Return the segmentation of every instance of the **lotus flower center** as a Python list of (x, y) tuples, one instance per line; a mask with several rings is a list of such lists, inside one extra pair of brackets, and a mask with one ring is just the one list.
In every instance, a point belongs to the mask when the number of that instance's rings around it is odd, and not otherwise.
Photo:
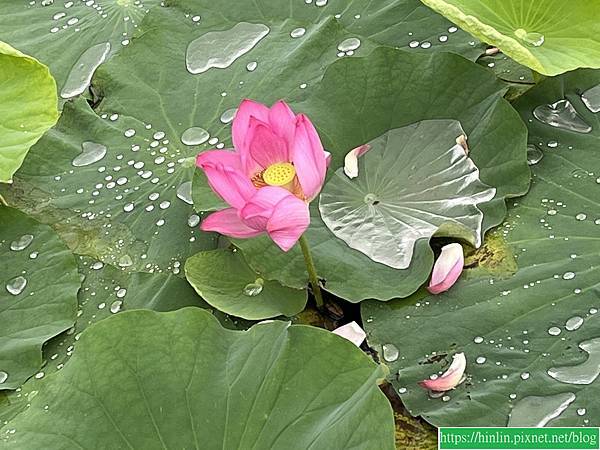
[(263, 172), (262, 177), (265, 183), (271, 186), (285, 186), (292, 182), (296, 174), (294, 166), (290, 163), (286, 162), (287, 163), (278, 163), (270, 165), (267, 169)]

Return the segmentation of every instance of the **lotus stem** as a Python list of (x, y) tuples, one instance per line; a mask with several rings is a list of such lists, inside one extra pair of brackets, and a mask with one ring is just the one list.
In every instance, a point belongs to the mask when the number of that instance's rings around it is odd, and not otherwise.
[(320, 310), (324, 304), (322, 295), (316, 270), (309, 246), (306, 239), (303, 234), (299, 239), (299, 243), (302, 250), (310, 282), (317, 306)]

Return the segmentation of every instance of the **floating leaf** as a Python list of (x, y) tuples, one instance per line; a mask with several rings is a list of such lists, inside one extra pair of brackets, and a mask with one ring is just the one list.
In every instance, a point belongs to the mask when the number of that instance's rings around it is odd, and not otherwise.
[(72, 326), (76, 315), (76, 295), (80, 285), (75, 259), (65, 245), (48, 226), (41, 224), (17, 210), (6, 207), (0, 207), (0, 272), (1, 276), (0, 297), (0, 390), (17, 388), (42, 365), (41, 348), (46, 341)]
[[(311, 97), (293, 106), (295, 110), (305, 112), (318, 127), (326, 147), (332, 154), (332, 170), (342, 166), (344, 155), (352, 149), (392, 129), (427, 119), (458, 119), (469, 137), (470, 156), (479, 169), (482, 182), (497, 189), (496, 199), (480, 206), (484, 216), (483, 231), (502, 221), (505, 213), (504, 198), (524, 193), (528, 187), (529, 171), (526, 165), (525, 129), (517, 114), (502, 97), (505, 88), (488, 70), (454, 55), (446, 54), (434, 56), (414, 55), (390, 49), (378, 49), (365, 58), (348, 58), (331, 65)], [(397, 270), (375, 262), (363, 254), (350, 248), (329, 231), (313, 207), (310, 227), (306, 236), (311, 247), (319, 276), (325, 280), (325, 289), (354, 303), (370, 297), (385, 300), (410, 295), (428, 279), (433, 263), (433, 253), (425, 240), (417, 241), (412, 264), (407, 270)], [(286, 285), (299, 288), (306, 285), (306, 275), (300, 250), (296, 247), (286, 254), (273, 247), (267, 238), (235, 240), (235, 245), (242, 249), (247, 262), (266, 279), (276, 279)], [(441, 72), (455, 80), (452, 85), (441, 81)]]
[(184, 192), (184, 188), (192, 189), (190, 181), (194, 168), (194, 150), (177, 145), (178, 138), (157, 127), (150, 127), (140, 120), (132, 117), (105, 113), (98, 116), (82, 98), (65, 104), (59, 124), (31, 151), (11, 190), (5, 190), (9, 202), (29, 212), (42, 221), (53, 225), (72, 248), (77, 252), (132, 271), (166, 271), (179, 273), (179, 267), (188, 256), (198, 251), (215, 247), (216, 241), (214, 235), (201, 233), (197, 226), (199, 219), (191, 205), (191, 194)]
[(455, 141), (465, 133), (457, 121), (445, 120), (429, 120), (391, 130), (369, 142), (370, 150), (360, 158), (358, 177), (351, 181), (341, 167), (326, 185), (320, 196), (319, 207), (324, 222), (335, 235), (373, 260), (398, 269), (409, 268), (416, 240), (429, 240), (434, 234), (465, 239), (478, 248), (480, 244), (483, 215), (476, 204), (491, 201), (496, 191), (480, 182), (478, 169), (468, 157), (464, 148)]
[[(89, 258), (79, 257), (78, 262), (80, 275), (83, 280), (81, 288), (77, 295), (79, 307), (75, 325), (65, 332), (49, 340), (43, 347), (43, 359), (45, 363), (41, 370), (23, 384), (17, 392), (10, 392), (5, 399), (7, 404), (0, 409), (0, 422), (8, 421), (24, 409), (39, 390), (39, 385), (45, 377), (63, 369), (78, 348), (78, 341), (83, 331), (91, 325), (126, 310), (143, 309), (165, 312), (192, 306), (208, 309), (210, 305), (203, 301), (186, 281), (174, 274), (128, 273), (119, 268)], [(215, 311), (214, 314), (224, 327), (234, 329), (245, 329), (249, 324), (243, 321), (233, 321), (226, 315)]]
[[(596, 426), (600, 425), (599, 387), (600, 329), (598, 270), (600, 263), (600, 206), (598, 202), (600, 164), (598, 114), (588, 110), (579, 95), (600, 84), (600, 71), (581, 70), (553, 79), (548, 79), (518, 100), (515, 105), (528, 125), (530, 141), (543, 149), (544, 157), (532, 166), (533, 176), (532, 188), (524, 198), (515, 201), (504, 224), (495, 233), (495, 239), (505, 240), (516, 260), (519, 269), (495, 273), (478, 266), (501, 261), (493, 254), (503, 247), (498, 244), (488, 247), (489, 258), (475, 260), (474, 264), (448, 292), (437, 296), (419, 296), (399, 302), (363, 304), (362, 315), (371, 345), (383, 352), (383, 345), (392, 344), (400, 348), (400, 358), (390, 364), (392, 383), (411, 412), (438, 426)], [(434, 372), (444, 369), (455, 352), (465, 352), (468, 380), (441, 398), (433, 399), (415, 383)], [(564, 100), (569, 101), (583, 120), (594, 126), (589, 134), (552, 126), (533, 117), (537, 107)]]
[(0, 132), (0, 182), (11, 183), (13, 175), (21, 165), (30, 147), (37, 142), (46, 131), (55, 124), (58, 118), (56, 90), (56, 83), (44, 65), (4, 43), (0, 41), (0, 115), (2, 119), (2, 124)]
[(85, 91), (97, 66), (122, 47), (127, 45), (149, 8), (160, 3), (160, 0), (146, 0), (136, 2), (132, 0), (112, 0), (102, 3), (83, 1), (53, 1), (48, 0), (36, 2), (22, 1), (1, 2), (0, 7), (0, 38), (37, 58), (48, 66), (57, 81), (62, 98), (69, 98)]
[(126, 312), (94, 325), (82, 335), (72, 361), (60, 372), (43, 380), (31, 406), (12, 420), (1, 432), (6, 448), (63, 448), (75, 442), (84, 447), (96, 447), (100, 441), (106, 448), (153, 448), (159, 443), (166, 448), (253, 448), (289, 448), (290, 442), (300, 448), (330, 449), (334, 447), (365, 449), (394, 449), (394, 427), (391, 407), (376, 384), (383, 371), (351, 343), (324, 330), (280, 322), (256, 325), (247, 332), (227, 331), (206, 311), (189, 308), (171, 313), (158, 313), (143, 311)]
[(228, 249), (218, 249), (210, 251), (200, 252), (187, 260), (185, 267), (186, 276), (189, 282), (203, 299), (219, 310), (231, 315), (251, 320), (260, 320), (281, 315), (292, 316), (303, 310), (307, 301), (307, 290), (288, 288), (275, 281), (264, 280), (248, 266), (241, 252)]
[(573, 2), (566, 2), (562, 0), (537, 0), (533, 3), (520, 0), (506, 0), (501, 4), (493, 0), (421, 0), (426, 4), (481, 40), (497, 47), (514, 60), (543, 74), (552, 76), (581, 67), (600, 68), (600, 42), (597, 37), (600, 30), (600, 5), (592, 0)]

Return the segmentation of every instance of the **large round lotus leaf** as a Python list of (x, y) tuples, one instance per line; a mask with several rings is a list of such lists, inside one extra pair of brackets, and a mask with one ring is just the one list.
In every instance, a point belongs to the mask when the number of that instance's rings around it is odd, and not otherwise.
[(461, 27), (483, 41), (498, 47), (506, 54), (518, 62), (546, 75), (555, 75), (581, 67), (600, 68), (600, 4), (595, 0), (580, 0), (572, 2), (561, 0), (503, 0), (499, 2), (495, 0), (420, 0), (425, 4), (442, 14)]
[(42, 365), (41, 347), (45, 342), (73, 325), (76, 316), (77, 294), (80, 284), (75, 259), (65, 245), (48, 226), (43, 225), (17, 210), (0, 206), (0, 390), (17, 388)]
[(342, 168), (338, 169), (321, 193), (319, 207), (324, 222), (335, 235), (373, 260), (397, 269), (409, 268), (416, 242), (421, 239), (429, 240), (433, 235), (462, 238), (478, 248), (481, 242), (481, 230), (483, 215), (477, 204), (492, 200), (496, 190), (480, 182), (478, 170), (456, 139), (465, 134), (457, 121), (445, 120), (429, 120), (391, 130), (369, 142), (369, 151), (360, 158), (358, 175), (351, 180)]
[(77, 444), (78, 448), (198, 448), (258, 448), (289, 449), (292, 444), (295, 448), (333, 449), (394, 449), (394, 425), (391, 407), (376, 384), (384, 371), (351, 343), (324, 330), (277, 321), (255, 326), (246, 332), (226, 330), (207, 312), (193, 307), (170, 313), (136, 311), (126, 312), (98, 323), (85, 332), (77, 343), (77, 350), (69, 364), (58, 373), (45, 378), (30, 406), (1, 430), (4, 447), (60, 449)]
[(148, 9), (159, 4), (160, 0), (105, 0), (101, 2), (74, 0), (76, 1), (35, 1), (18, 0), (0, 2), (0, 39), (5, 41), (34, 56), (49, 66), (52, 73), (57, 80), (61, 97), (69, 98), (85, 91), (97, 66), (129, 41)]
[(251, 320), (259, 320), (274, 317), (281, 315), (292, 316), (302, 311), (306, 305), (307, 299), (307, 292), (303, 289), (295, 289), (283, 286), (277, 281), (264, 280), (253, 270), (249, 267), (241, 253), (235, 249), (221, 248), (216, 250), (201, 252), (189, 258), (186, 263), (185, 268), (186, 278), (202, 298), (206, 300), (210, 305), (225, 313)]
[[(378, 49), (365, 58), (348, 58), (332, 65), (311, 96), (296, 105), (296, 110), (306, 112), (317, 126), (327, 149), (333, 153), (332, 169), (340, 167), (346, 152), (391, 130), (426, 119), (452, 119), (459, 120), (468, 137), (470, 156), (480, 171), (481, 181), (497, 190), (495, 199), (480, 206), (484, 215), (483, 232), (503, 220), (505, 213), (504, 198), (524, 193), (529, 184), (529, 172), (526, 162), (526, 130), (517, 114), (502, 97), (505, 88), (488, 70), (454, 55), (446, 54), (434, 56), (414, 55), (390, 49)], [(325, 282), (325, 289), (352, 302), (373, 298), (384, 300), (408, 296), (427, 280), (433, 263), (433, 254), (426, 240), (417, 241), (411, 266), (402, 271), (374, 262), (362, 253), (349, 247), (329, 231), (313, 205), (311, 224), (306, 235), (312, 249), (318, 273)], [(289, 286), (305, 287), (307, 277), (300, 249), (294, 248), (288, 253), (280, 252), (267, 237), (234, 241), (242, 249), (249, 264), (267, 279), (276, 279)], [(441, 82), (441, 73), (455, 81), (451, 84)], [(423, 170), (422, 177), (430, 176)]]
[[(75, 325), (44, 344), (42, 357), (44, 362), (42, 369), (24, 383), (18, 391), (7, 393), (4, 399), (0, 396), (0, 424), (10, 420), (25, 408), (38, 391), (45, 377), (63, 369), (74, 353), (79, 351), (77, 342), (85, 329), (91, 325), (126, 310), (145, 309), (162, 312), (172, 311), (191, 306), (210, 309), (210, 305), (203, 301), (186, 281), (175, 274), (143, 273), (129, 273), (115, 267), (84, 257), (78, 257), (79, 274), (83, 280), (81, 287), (77, 295), (79, 307)], [(225, 328), (240, 329), (247, 328), (249, 324), (244, 321), (233, 320), (224, 314), (214, 310), (213, 314)]]
[(56, 85), (46, 66), (36, 60), (21, 53), (3, 42), (0, 42), (0, 116), (2, 120), (0, 127), (0, 182), (12, 182), (12, 176), (21, 165), (29, 149), (58, 120)]
[[(447, 293), (436, 296), (420, 296), (388, 303), (368, 302), (363, 305), (362, 314), (371, 345), (388, 358), (392, 382), (410, 411), (439, 426), (503, 426), (507, 425), (600, 426), (600, 313), (598, 269), (600, 262), (600, 206), (598, 202), (600, 165), (600, 112), (599, 97), (589, 93), (600, 84), (600, 71), (582, 70), (544, 81), (514, 104), (528, 125), (533, 176), (532, 188), (524, 198), (514, 201), (507, 220), (492, 236), (488, 236), (482, 250), (468, 259), (471, 267)], [(467, 380), (442, 398), (431, 398), (416, 382), (446, 369), (451, 355), (463, 351), (467, 359)], [(534, 111), (547, 111), (558, 101), (567, 101), (572, 110), (564, 106), (547, 123), (535, 118)], [(590, 132), (573, 131), (574, 110), (578, 119), (592, 128)], [(517, 265), (506, 263), (514, 257)]]

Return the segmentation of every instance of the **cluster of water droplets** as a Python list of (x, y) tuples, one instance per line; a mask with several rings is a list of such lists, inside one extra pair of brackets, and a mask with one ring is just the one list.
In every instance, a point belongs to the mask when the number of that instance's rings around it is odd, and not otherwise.
[[(123, 131), (120, 138), (107, 136), (108, 141), (85, 141), (81, 143), (81, 152), (73, 155), (71, 163), (72, 169), (66, 170), (54, 177), (57, 193), (64, 198), (71, 199), (76, 211), (82, 220), (99, 222), (98, 226), (102, 226), (104, 239), (114, 236), (112, 247), (107, 253), (107, 261), (124, 268), (135, 266), (148, 271), (158, 271), (165, 269), (147, 260), (146, 248), (152, 240), (151, 235), (158, 236), (162, 227), (179, 227), (182, 208), (190, 212), (182, 223), (188, 225), (190, 242), (195, 242), (200, 218), (187, 205), (192, 205), (191, 178), (195, 165), (195, 155), (199, 149), (192, 148), (207, 142), (222, 146), (216, 137), (212, 138), (203, 127), (189, 127), (173, 143), (165, 131), (129, 118), (122, 118), (116, 113), (102, 113), (100, 117)], [(134, 243), (120, 232), (120, 223), (138, 225), (133, 231), (146, 237)], [(170, 218), (177, 218), (176, 222), (170, 222)]]
[[(411, 40), (407, 43), (409, 48), (415, 48), (428, 49), (432, 47), (433, 43), (429, 40), (420, 41), (412, 38), (413, 36), (413, 32), (409, 32), (408, 35)], [(442, 44), (447, 43), (450, 36), (458, 31), (458, 28), (455, 26), (450, 26), (447, 31), (447, 33), (442, 33), (437, 37), (437, 41)], [(468, 45), (475, 46), (475, 41), (471, 41)]]

